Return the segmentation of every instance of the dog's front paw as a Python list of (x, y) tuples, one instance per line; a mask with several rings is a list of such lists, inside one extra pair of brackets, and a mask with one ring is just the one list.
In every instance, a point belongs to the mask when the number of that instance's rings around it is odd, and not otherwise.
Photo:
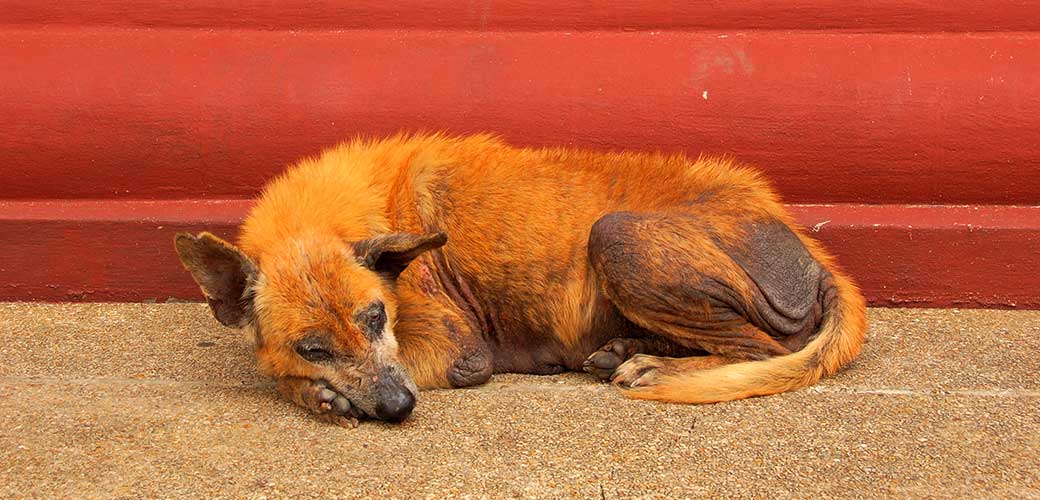
[(294, 377), (286, 377), (278, 380), (277, 387), (278, 391), (282, 396), (313, 413), (322, 421), (348, 428), (354, 428), (358, 426), (359, 418), (362, 414), (346, 397), (338, 393), (326, 381)]
[(455, 361), (449, 371), (448, 376), (449, 383), (456, 388), (468, 387), (486, 383), (492, 375), (493, 367), (491, 359), (491, 355), (486, 348), (479, 348)]

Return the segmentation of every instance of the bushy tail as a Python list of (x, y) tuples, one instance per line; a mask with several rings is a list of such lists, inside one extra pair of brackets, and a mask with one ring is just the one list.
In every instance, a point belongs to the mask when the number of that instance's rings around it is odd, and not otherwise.
[(710, 403), (736, 400), (756, 396), (770, 395), (812, 385), (825, 376), (835, 373), (859, 354), (866, 332), (866, 318), (865, 301), (858, 289), (850, 280), (832, 269), (833, 290), (825, 291), (823, 315), (818, 335), (801, 350), (790, 354), (759, 361), (742, 362), (703, 370), (688, 372), (665, 377), (653, 386), (625, 391), (632, 398), (681, 403)]

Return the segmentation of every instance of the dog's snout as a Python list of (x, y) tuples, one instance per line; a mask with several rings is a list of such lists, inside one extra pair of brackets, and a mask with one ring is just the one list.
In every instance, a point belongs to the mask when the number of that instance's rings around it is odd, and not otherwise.
[(402, 385), (391, 382), (380, 386), (379, 393), (379, 401), (376, 407), (376, 417), (384, 421), (396, 423), (405, 420), (411, 413), (415, 405), (416, 401), (415, 397), (410, 390)]

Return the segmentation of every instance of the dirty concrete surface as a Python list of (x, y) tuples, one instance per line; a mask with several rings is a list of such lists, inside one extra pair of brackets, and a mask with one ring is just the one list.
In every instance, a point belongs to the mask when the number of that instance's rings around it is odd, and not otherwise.
[(1040, 311), (870, 310), (871, 337), (862, 356), (844, 372), (812, 388), (781, 395), (707, 406), (682, 406), (626, 400), (618, 391), (581, 374), (540, 377), (497, 374), (489, 385), (476, 389), (424, 392), (412, 418), (397, 427), (371, 422), (350, 430), (323, 424), (277, 398), (270, 382), (256, 372), (248, 343), (235, 332), (220, 327), (201, 304), (0, 304), (0, 498), (176, 498), (719, 498), (1040, 498)]

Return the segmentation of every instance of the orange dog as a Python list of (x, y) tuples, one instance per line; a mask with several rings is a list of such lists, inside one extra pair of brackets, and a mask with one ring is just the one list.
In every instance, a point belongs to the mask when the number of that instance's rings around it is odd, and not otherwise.
[(824, 250), (795, 226), (769, 185), (756, 172), (724, 160), (648, 154), (514, 148), (491, 136), (422, 135), (346, 143), (299, 163), (269, 185), (244, 223), (237, 248), (207, 233), (176, 235), (176, 249), (221, 323), (252, 332), (261, 369), (277, 378), (280, 393), (331, 422), (350, 425), (363, 416), (398, 422), (411, 414), (418, 388), (461, 387), (484, 383), (495, 372), (546, 374), (582, 369), (624, 387), (628, 396), (669, 402), (709, 403), (777, 393), (812, 384), (857, 356), (866, 331), (864, 299)]

